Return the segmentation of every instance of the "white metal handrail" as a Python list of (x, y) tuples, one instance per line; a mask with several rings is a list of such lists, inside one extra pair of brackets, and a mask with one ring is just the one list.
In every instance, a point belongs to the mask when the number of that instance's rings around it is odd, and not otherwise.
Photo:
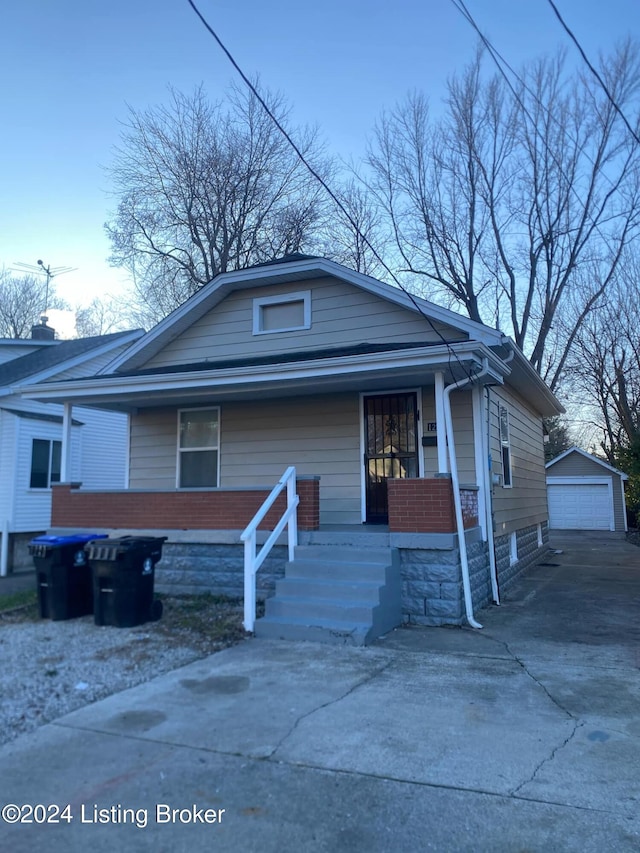
[[(293, 562), (297, 538), (297, 507), (300, 499), (296, 492), (296, 470), (292, 465), (284, 473), (240, 537), (244, 544), (244, 619), (243, 624), (246, 631), (252, 632), (254, 628), (256, 609), (256, 589), (255, 578), (257, 572), (286, 526), (288, 530), (288, 559)], [(287, 507), (279, 521), (258, 552), (257, 550), (256, 537), (258, 526), (285, 487), (287, 491)]]

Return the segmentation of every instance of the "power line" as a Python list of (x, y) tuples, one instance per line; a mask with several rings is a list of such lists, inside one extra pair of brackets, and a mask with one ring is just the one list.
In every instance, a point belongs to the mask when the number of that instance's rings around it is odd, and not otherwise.
[[(527, 85), (525, 81), (507, 62), (484, 34), (466, 6), (464, 0), (451, 0), (452, 3), (477, 33), (520, 108), (531, 124), (534, 131), (542, 142), (547, 153), (551, 157), (570, 190), (582, 205), (583, 200), (553, 149), (549, 145), (522, 99), (512, 84), (501, 63), (502, 61), (524, 88), (534, 99), (538, 105), (544, 109), (548, 116), (560, 126), (564, 133), (574, 144), (579, 145), (579, 141), (572, 138), (562, 126), (554, 114)], [(591, 217), (593, 227), (606, 242), (599, 223)], [(617, 184), (601, 169), (600, 174), (607, 180), (614, 191)], [(595, 168), (596, 164), (581, 145), (581, 152)]]
[(548, 0), (548, 2), (563, 28), (574, 43), (585, 63), (595, 77), (613, 107), (620, 116), (636, 143), (640, 145), (640, 138), (629, 122), (626, 116), (616, 101), (602, 77), (590, 61), (577, 38), (565, 21), (553, 0)]
[(301, 162), (325, 190), (344, 215), (358, 236), (370, 250), (376, 259), (388, 273), (401, 291), (409, 298), (416, 309), (427, 322), (447, 348), (450, 358), (453, 356), (468, 379), (472, 382), (473, 376), (465, 367), (456, 352), (414, 297), (402, 284), (361, 230), (343, 203), (321, 176), (308, 161), (300, 149), (265, 101), (255, 86), (245, 74), (231, 53), (197, 7), (193, 0), (187, 0), (196, 15), (227, 57), (246, 85), (259, 102), (269, 117), (294, 151)]

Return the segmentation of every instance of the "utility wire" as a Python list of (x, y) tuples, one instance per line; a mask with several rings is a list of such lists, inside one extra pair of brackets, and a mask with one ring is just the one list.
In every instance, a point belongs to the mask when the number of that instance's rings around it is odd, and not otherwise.
[(219, 46), (251, 92), (261, 105), (269, 117), (294, 151), (301, 162), (325, 190), (344, 215), (358, 236), (370, 250), (375, 258), (391, 277), (400, 290), (409, 298), (416, 309), (428, 323), (446, 347), (449, 353), (449, 365), (453, 356), (468, 379), (472, 382), (473, 376), (464, 365), (456, 352), (417, 301), (413, 294), (404, 287), (396, 275), (385, 262), (360, 228), (338, 196), (333, 191), (327, 183), (308, 161), (300, 149), (261, 95), (256, 87), (243, 71), (231, 53), (192, 0), (187, 1), (201, 22)]
[[(542, 142), (546, 151), (550, 156), (573, 194), (582, 205), (583, 200), (574, 185), (574, 181), (569, 178), (561, 162), (540, 131), (537, 124), (520, 96), (512, 84), (501, 63), (502, 61), (524, 88), (545, 111), (547, 115), (559, 124), (553, 113), (527, 85), (524, 81), (501, 55), (485, 35), (471, 14), (463, 0), (450, 0), (454, 6), (473, 28), (485, 46), (490, 56), (507, 85), (517, 103), (530, 122), (535, 132)], [(606, 242), (599, 223), (592, 218), (593, 227)], [(615, 190), (615, 183), (604, 171), (600, 172)], [(582, 152), (595, 168), (595, 161), (583, 150)], [(579, 140), (574, 139), (564, 130), (564, 133), (577, 145)]]
[(636, 143), (640, 146), (640, 138), (634, 129), (611, 93), (607, 85), (597, 70), (590, 61), (577, 38), (565, 21), (553, 0), (548, 0), (548, 2), (563, 28), (574, 43), (585, 63), (596, 79), (613, 107), (620, 116)]

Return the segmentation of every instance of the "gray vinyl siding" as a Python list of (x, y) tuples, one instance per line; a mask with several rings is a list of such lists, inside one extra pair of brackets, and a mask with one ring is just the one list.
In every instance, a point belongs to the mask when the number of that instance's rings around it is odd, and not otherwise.
[(321, 524), (357, 523), (361, 522), (361, 474), (359, 400), (358, 394), (342, 394), (323, 397), (311, 397), (247, 404), (224, 405), (221, 419), (221, 486), (273, 486), (289, 465), (295, 465), (298, 476), (320, 476)]
[(72, 367), (58, 373), (50, 377), (49, 381), (59, 381), (95, 375), (104, 368), (125, 348), (120, 346), (120, 348), (112, 349), (93, 358), (84, 360)]
[(131, 416), (130, 427), (129, 487), (133, 489), (148, 489), (167, 490), (176, 488), (177, 422), (177, 408), (168, 409), (147, 409)]
[[(472, 401), (471, 391), (454, 391), (451, 395), (451, 405), (459, 480), (462, 485), (477, 485), (475, 466), (473, 426)], [(421, 414), (423, 435), (435, 438), (436, 432), (428, 430), (428, 423), (436, 423), (435, 392), (434, 386), (422, 388), (422, 410)], [(438, 471), (438, 453), (437, 446), (423, 447), (424, 463), (424, 474), (426, 478), (433, 477)]]
[(542, 420), (515, 391), (504, 387), (492, 387), (490, 393), (490, 414), (492, 471), (502, 476), (502, 458), (500, 445), (498, 404), (506, 405), (509, 412), (510, 442), (512, 467), (512, 488), (505, 488), (500, 484), (493, 486), (493, 506), (497, 537), (546, 521), (548, 518)]
[[(222, 405), (220, 420), (220, 457), (221, 487), (273, 487), (288, 466), (295, 464), (298, 476), (321, 476), (321, 523), (357, 523), (361, 522), (359, 398), (357, 394), (338, 395)], [(167, 490), (176, 488), (177, 409), (145, 410), (131, 417), (130, 487)]]
[(622, 492), (623, 482), (621, 477), (595, 461), (587, 458), (578, 453), (572, 452), (546, 469), (546, 476), (551, 477), (592, 477), (609, 478), (612, 482), (612, 487), (614, 510), (614, 522), (615, 530), (620, 532), (625, 530), (625, 511)]
[[(218, 360), (352, 345), (363, 342), (428, 342), (441, 343), (441, 338), (428, 321), (412, 312), (346, 283), (326, 278), (314, 280), (235, 291), (144, 365), (148, 368), (212, 360)], [(253, 299), (311, 290), (311, 329), (253, 335)], [(468, 337), (458, 330), (437, 323), (438, 328), (447, 340), (463, 340)]]
[(476, 485), (476, 479), (472, 405), (472, 396), (470, 391), (461, 391), (451, 393), (451, 406), (459, 481), (461, 485)]

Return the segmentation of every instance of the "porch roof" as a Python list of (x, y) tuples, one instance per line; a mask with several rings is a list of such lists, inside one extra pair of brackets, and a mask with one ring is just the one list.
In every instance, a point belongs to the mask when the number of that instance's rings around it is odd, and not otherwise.
[(502, 383), (510, 368), (491, 349), (476, 341), (465, 341), (452, 344), (417, 344), (395, 345), (363, 344), (352, 347), (240, 360), (179, 365), (152, 370), (145, 369), (80, 379), (51, 382), (14, 389), (26, 397), (46, 402), (67, 403), (119, 411), (133, 411), (141, 408), (212, 403), (228, 400), (248, 400), (291, 396), (303, 394), (385, 390), (432, 383), (435, 372), (444, 372), (447, 381), (454, 381), (479, 371), (484, 358), (488, 359), (490, 374), (483, 381)]

